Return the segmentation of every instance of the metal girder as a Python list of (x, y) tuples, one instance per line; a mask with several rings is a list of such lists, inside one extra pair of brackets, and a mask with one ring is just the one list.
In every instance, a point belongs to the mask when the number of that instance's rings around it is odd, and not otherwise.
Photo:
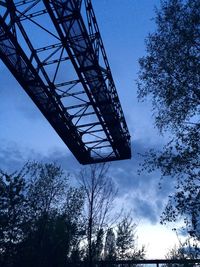
[(5, 64), (53, 127), (80, 163), (86, 164), (131, 158), (130, 137), (111, 73), (92, 6), (90, 0), (85, 0), (86, 23), (81, 12), (83, 3), (79, 0), (58, 0), (54, 1), (30, 0), (20, 1), (6, 0), (0, 2), (1, 7), (0, 14), (0, 57)]
[(68, 115), (65, 113), (64, 108), (57, 98), (57, 96), (50, 90), (45, 85), (35, 70), (30, 63), (28, 59), (16, 42), (15, 38), (11, 35), (7, 27), (0, 16), (0, 53), (1, 57), (4, 62), (21, 85), (26, 91), (57, 132), (66, 144), (71, 150), (76, 150), (80, 152), (77, 156), (81, 162), (83, 156), (89, 158), (89, 154), (84, 145), (83, 142), (80, 142), (80, 137), (77, 132), (74, 128), (69, 119)]

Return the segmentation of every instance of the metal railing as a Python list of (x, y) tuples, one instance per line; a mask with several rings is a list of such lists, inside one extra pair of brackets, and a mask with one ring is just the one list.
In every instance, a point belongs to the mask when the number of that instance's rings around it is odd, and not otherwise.
[(71, 263), (67, 264), (67, 266), (72, 267), (120, 267), (133, 267), (137, 266), (146, 267), (196, 267), (200, 267), (200, 259), (175, 259), (171, 260), (163, 259), (156, 259), (154, 260), (127, 260), (107, 261), (98, 261), (90, 263), (88, 262), (83, 262)]

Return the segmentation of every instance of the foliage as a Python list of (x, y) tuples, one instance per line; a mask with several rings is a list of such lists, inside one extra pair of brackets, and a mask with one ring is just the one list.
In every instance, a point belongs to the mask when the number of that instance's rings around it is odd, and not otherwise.
[(55, 164), (27, 163), (22, 170), (13, 174), (6, 174), (1, 171), (0, 182), (0, 211), (0, 234), (0, 258), (1, 266), (9, 267), (18, 266), (49, 266), (65, 266), (67, 261), (70, 261), (72, 255), (79, 244), (82, 235), (81, 228), (82, 230), (81, 214), (84, 201), (83, 190), (70, 187), (68, 183), (68, 178), (64, 176), (62, 169)]
[(137, 226), (138, 225), (134, 224), (132, 218), (129, 216), (124, 216), (126, 217), (122, 218), (121, 222), (118, 223), (116, 231), (116, 250), (117, 258), (120, 259), (143, 259), (145, 255), (145, 250), (144, 246), (140, 249), (137, 248), (136, 243), (137, 240), (135, 231)]
[[(200, 250), (198, 242), (194, 242), (194, 240), (189, 237), (183, 242), (182, 243), (179, 239), (179, 244), (170, 249), (166, 256), (166, 259), (171, 260), (175, 260), (180, 259), (178, 260), (195, 259), (199, 259), (200, 257)], [(171, 264), (164, 264), (163, 267), (181, 267), (184, 265), (182, 264), (175, 264), (169, 263)], [(191, 267), (195, 265), (192, 263), (188, 263), (183, 266), (187, 265), (185, 266)]]
[(148, 94), (152, 96), (153, 107), (155, 112), (156, 124), (161, 131), (164, 128), (174, 128), (185, 127), (185, 122), (190, 121), (192, 117), (199, 114), (200, 95), (199, 86), (200, 67), (199, 56), (199, 51), (200, 47), (199, 38), (200, 30), (199, 26), (200, 20), (200, 5), (198, 0), (164, 0), (161, 5), (161, 9), (157, 11), (155, 20), (157, 28), (156, 33), (150, 34), (146, 42), (147, 56), (140, 59), (140, 64), (141, 68), (139, 76), (139, 98), (145, 98)]
[(21, 172), (17, 173), (13, 173), (10, 175), (2, 171), (0, 173), (0, 253), (0, 265), (3, 266), (5, 265), (10, 266), (13, 264), (13, 259), (17, 252), (17, 243), (21, 241), (23, 237), (23, 231), (24, 225), (27, 221), (27, 215), (23, 212), (27, 210), (27, 205), (25, 197), (26, 188), (22, 170)]
[[(69, 186), (69, 175), (65, 176), (60, 166), (53, 164), (46, 164), (34, 162), (29, 162), (19, 171), (14, 173), (8, 174), (2, 171), (0, 173), (0, 265), (3, 267), (27, 266), (32, 267), (38, 266), (47, 267), (63, 267), (67, 264), (75, 265), (75, 263), (81, 260), (85, 260), (91, 263), (96, 260), (111, 260), (131, 257), (138, 258), (142, 257), (141, 250), (137, 249), (134, 233), (135, 226), (129, 217), (124, 218), (113, 231), (108, 219), (112, 211), (112, 202), (116, 193), (112, 182), (107, 175), (107, 167), (103, 165), (91, 167), (91, 171), (89, 176), (82, 176), (82, 186), (79, 188)], [(82, 175), (87, 173), (82, 171)], [(85, 250), (85, 240), (87, 241)]]
[(166, 256), (167, 259), (199, 259), (200, 255), (200, 250), (198, 244), (189, 238), (182, 243), (180, 241), (178, 246), (174, 246), (174, 248), (170, 249)]
[(167, 0), (162, 1), (160, 10), (156, 10), (156, 16), (155, 20), (157, 28), (155, 32), (149, 35), (146, 42), (147, 56), (140, 59), (140, 70), (138, 82), (138, 97), (142, 100), (150, 95), (153, 108), (153, 114), (155, 118), (155, 124), (161, 133), (172, 131), (173, 137), (163, 149), (162, 151), (151, 150), (146, 154), (143, 167), (151, 171), (159, 169), (163, 176), (171, 176), (176, 178), (177, 184), (175, 193), (171, 195), (167, 206), (162, 218), (162, 222), (177, 220), (181, 215), (184, 219), (188, 228), (188, 232), (199, 238), (200, 230), (198, 224), (200, 213), (199, 207), (200, 181), (200, 123), (199, 119), (200, 111), (200, 43), (200, 2), (197, 0)]
[(28, 193), (28, 200), (31, 204), (33, 210), (36, 216), (40, 216), (43, 214), (48, 214), (55, 208), (57, 209), (62, 208), (65, 196), (66, 196), (66, 192), (69, 188), (68, 181), (69, 176), (65, 176), (60, 166), (58, 166), (55, 164), (46, 164), (35, 162), (26, 164), (29, 188)]
[(103, 237), (104, 239), (104, 233), (103, 229), (99, 229), (101, 230), (98, 230), (96, 234), (96, 238), (93, 240), (92, 241), (92, 260), (95, 261), (101, 260), (103, 259), (103, 255), (102, 255), (104, 243), (103, 240), (104, 242)]
[(106, 235), (104, 251), (104, 259), (107, 260), (112, 260), (110, 261), (116, 260), (116, 241), (115, 234), (112, 228), (109, 228), (107, 231)]

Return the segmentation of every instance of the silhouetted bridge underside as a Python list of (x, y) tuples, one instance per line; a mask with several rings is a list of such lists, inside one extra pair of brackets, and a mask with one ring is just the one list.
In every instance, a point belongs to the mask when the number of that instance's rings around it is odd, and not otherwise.
[(59, 135), (80, 163), (84, 164), (126, 159), (131, 158), (130, 136), (116, 90), (92, 6), (90, 0), (58, 0), (54, 1), (38, 0), (27, 0), (21, 1), (5, 0), (0, 2), (0, 57), (11, 72)]

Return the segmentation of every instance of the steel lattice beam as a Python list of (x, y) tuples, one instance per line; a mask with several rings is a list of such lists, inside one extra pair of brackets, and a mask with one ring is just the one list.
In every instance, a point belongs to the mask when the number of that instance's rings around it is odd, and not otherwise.
[[(81, 0), (58, 0), (54, 1), (30, 0), (20, 1), (6, 0), (0, 2), (0, 56), (2, 60), (47, 119), (80, 163), (84, 164), (131, 158), (130, 137), (114, 83), (92, 6), (90, 0), (85, 0), (84, 6)], [(85, 16), (82, 15), (83, 5), (85, 9)]]

